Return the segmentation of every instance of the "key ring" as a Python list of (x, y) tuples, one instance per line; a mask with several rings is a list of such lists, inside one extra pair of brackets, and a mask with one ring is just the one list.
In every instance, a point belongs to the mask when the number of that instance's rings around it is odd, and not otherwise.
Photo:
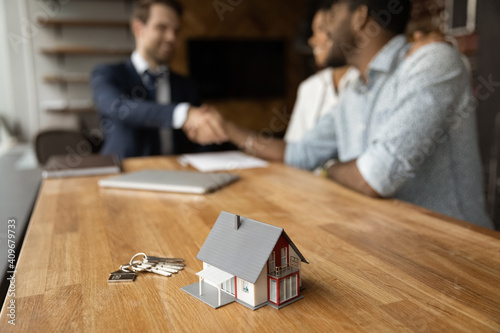
[(130, 261), (129, 264), (131, 267), (133, 264), (133, 262), (136, 257), (142, 255), (144, 257), (142, 262), (145, 262), (143, 261), (147, 260), (147, 256), (146, 254), (141, 252), (142, 253), (138, 253), (133, 256)]
[(135, 272), (132, 268), (132, 266), (130, 265), (121, 265), (120, 268), (120, 270), (127, 272), (128, 272), (132, 273)]

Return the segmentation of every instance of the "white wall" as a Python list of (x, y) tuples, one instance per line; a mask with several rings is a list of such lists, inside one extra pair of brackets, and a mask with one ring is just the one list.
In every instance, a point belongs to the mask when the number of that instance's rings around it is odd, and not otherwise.
[(77, 27), (63, 27), (59, 30), (39, 23), (39, 19), (62, 18), (128, 20), (131, 8), (128, 1), (103, 1), (59, 0), (60, 5), (54, 0), (5, 0), (0, 2), (0, 45), (8, 45), (0, 49), (0, 113), (6, 116), (10, 124), (15, 123), (19, 124), (23, 140), (31, 139), (38, 130), (48, 128), (77, 128), (78, 116), (63, 114), (48, 114), (42, 106), (43, 102), (50, 100), (91, 101), (92, 97), (88, 84), (70, 84), (65, 87), (58, 84), (49, 84), (42, 81), (45, 75), (69, 73), (89, 73), (96, 64), (107, 62), (117, 62), (124, 57), (90, 56), (66, 56), (62, 58), (41, 54), (40, 49), (44, 47), (65, 46), (113, 47), (122, 48), (132, 48), (133, 42), (130, 32), (125, 28)]
[(243, 288), (244, 280), (238, 277), (237, 278), (237, 284), (236, 282), (237, 288), (237, 298), (244, 302), (253, 306), (255, 306), (255, 298), (254, 296), (255, 288), (254, 284), (248, 282), (248, 293), (243, 291)]
[(266, 264), (263, 269), (259, 277), (256, 282), (255, 287), (255, 302), (254, 300), (255, 305), (258, 305), (267, 301), (268, 299), (268, 281), (267, 268), (266, 270), (267, 261)]
[(3, 1), (0, 4), (0, 45), (4, 46), (0, 48), (0, 73), (3, 73), (0, 76), (0, 114), (7, 118), (12, 118), (13, 106), (11, 85), (9, 84), (11, 80), (10, 77), (10, 69), (9, 71), (10, 63), (8, 53), (8, 47), (4, 47), (8, 44), (7, 37), (7, 32), (6, 9), (7, 2)]
[(38, 125), (38, 121), (36, 113), (33, 107), (35, 104), (35, 88), (33, 82), (33, 73), (31, 48), (29, 40), (26, 36), (28, 32), (23, 30), (21, 24), (26, 8), (24, 1), (2, 1), (0, 5), (0, 43), (3, 45), (0, 57), (0, 66), (2, 74), (0, 78), (1, 96), (0, 112), (6, 119), (10, 126), (16, 125), (20, 127), (22, 136), (26, 138), (31, 132), (35, 131)]

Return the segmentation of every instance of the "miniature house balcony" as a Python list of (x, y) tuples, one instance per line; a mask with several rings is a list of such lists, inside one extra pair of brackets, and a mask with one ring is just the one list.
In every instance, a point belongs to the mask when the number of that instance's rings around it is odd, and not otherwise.
[(280, 267), (276, 267), (274, 271), (270, 271), (268, 275), (276, 278), (280, 278), (289, 275), (298, 271), (299, 271), (299, 268), (294, 266), (287, 265), (287, 266)]

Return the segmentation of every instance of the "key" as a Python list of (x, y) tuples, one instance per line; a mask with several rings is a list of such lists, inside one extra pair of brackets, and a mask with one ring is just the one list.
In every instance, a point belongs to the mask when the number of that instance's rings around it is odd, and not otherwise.
[(147, 270), (152, 268), (154, 265), (148, 263), (138, 262), (133, 262), (133, 265), (132, 263), (131, 268), (135, 271), (139, 271), (139, 272), (143, 271), (147, 271)]
[(172, 274), (163, 270), (160, 269), (156, 267), (154, 267), (150, 269), (145, 270), (149, 272), (150, 272), (164, 276), (170, 277)]
[(178, 271), (177, 269), (173, 269), (171, 268), (165, 267), (158, 265), (151, 267), (151, 270), (160, 271), (164, 271), (170, 273), (177, 273)]
[(184, 261), (184, 259), (180, 258), (168, 258), (151, 256), (147, 256), (145, 259), (145, 262), (156, 263), (183, 263)]
[(108, 283), (125, 282), (133, 282), (135, 279), (137, 275), (136, 273), (131, 271), (120, 269), (116, 271), (111, 273), (108, 279)]
[(156, 265), (159, 265), (173, 266), (180, 267), (185, 267), (186, 265), (185, 263), (179, 262), (161, 262)]
[(156, 267), (165, 268), (173, 269), (178, 270), (183, 270), (185, 265), (180, 266), (182, 265), (170, 264), (157, 264)]
[(166, 272), (172, 273), (176, 274), (175, 273), (179, 272), (179, 270), (175, 268), (173, 268), (162, 266), (156, 266), (154, 267), (153, 268), (153, 269), (157, 269), (157, 270), (159, 269)]

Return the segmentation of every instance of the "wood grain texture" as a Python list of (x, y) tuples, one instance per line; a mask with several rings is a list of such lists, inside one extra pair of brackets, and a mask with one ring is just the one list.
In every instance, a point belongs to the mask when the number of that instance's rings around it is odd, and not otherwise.
[[(16, 327), (9, 325), (5, 303), (0, 316), (0, 331), (60, 332), (77, 331), (164, 332), (168, 331), (215, 332), (239, 331), (280, 332), (500, 332), (500, 234), (396, 201), (371, 199), (345, 189), (328, 180), (279, 164), (273, 164), (268, 168), (237, 171), (243, 179), (209, 196), (98, 188), (97, 181), (101, 177), (54, 179), (44, 180), (18, 263), (16, 279)], [(284, 228), (310, 264), (303, 266), (304, 299), (279, 310), (267, 306), (254, 312), (237, 303), (215, 310), (180, 290), (183, 286), (199, 281), (195, 273), (202, 269), (202, 263), (195, 258), (221, 209)], [(143, 273), (133, 283), (107, 284), (108, 275), (137, 252), (185, 258), (187, 266), (185, 270), (169, 278)], [(148, 169), (182, 169), (174, 158), (157, 157), (125, 160), (125, 171)]]

